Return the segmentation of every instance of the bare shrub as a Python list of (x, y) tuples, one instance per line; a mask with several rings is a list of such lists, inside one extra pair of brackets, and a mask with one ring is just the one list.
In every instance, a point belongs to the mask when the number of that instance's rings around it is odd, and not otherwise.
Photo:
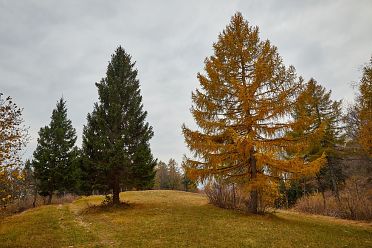
[[(340, 217), (338, 207), (335, 198), (334, 199), (332, 195), (331, 197), (329, 192), (325, 192), (326, 198), (326, 206), (324, 206), (323, 196), (319, 193), (314, 194), (306, 196), (303, 197), (298, 200), (294, 207), (295, 210), (312, 214), (327, 215), (329, 216)], [(337, 209), (337, 211), (334, 210)]]
[[(6, 216), (21, 212), (34, 207), (40, 206), (46, 204), (47, 200), (46, 197), (45, 197), (38, 195), (36, 197), (31, 195), (28, 195), (14, 200), (10, 203), (6, 205), (3, 206), (0, 211), (0, 216)], [(79, 198), (79, 196), (71, 194), (64, 194), (64, 195), (53, 197), (52, 204), (59, 204), (70, 203)]]
[(372, 220), (372, 191), (370, 182), (366, 178), (360, 177), (351, 177), (347, 182), (344, 189), (340, 195), (341, 207), (343, 215), (342, 217), (347, 218), (359, 220)]
[(326, 192), (326, 205), (324, 206), (323, 198), (319, 193), (312, 195), (303, 197), (298, 200), (294, 208), (295, 210), (308, 213), (331, 216), (348, 219), (361, 220), (372, 220), (372, 192), (368, 185), (369, 185), (368, 181), (364, 178), (352, 177), (346, 181), (344, 189), (340, 193), (340, 201), (332, 195), (331, 192)]
[[(241, 185), (233, 183), (229, 183), (219, 182), (214, 180), (205, 185), (204, 191), (208, 198), (210, 202), (214, 205), (222, 208), (231, 209), (236, 209), (244, 211), (247, 211), (250, 204), (250, 194), (249, 189), (246, 189)], [(258, 212), (261, 213), (267, 212), (268, 209), (273, 206), (275, 199), (277, 196), (277, 191), (265, 188), (258, 190), (259, 199), (258, 206)]]
[(234, 184), (227, 184), (219, 183), (215, 181), (211, 181), (213, 182), (210, 182), (205, 186), (204, 191), (207, 196), (209, 200), (212, 204), (222, 208), (232, 209), (239, 208), (239, 207), (244, 201), (244, 199), (237, 191)]
[(79, 198), (81, 197), (74, 194), (70, 194), (69, 192), (69, 194), (65, 194), (60, 196), (54, 197), (52, 200), (52, 204), (59, 204), (70, 203), (78, 199)]

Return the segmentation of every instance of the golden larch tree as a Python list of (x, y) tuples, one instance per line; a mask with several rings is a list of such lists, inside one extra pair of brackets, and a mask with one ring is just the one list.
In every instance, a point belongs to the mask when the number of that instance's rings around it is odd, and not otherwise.
[[(202, 181), (216, 177), (239, 182), (250, 192), (250, 202), (247, 207), (250, 212), (258, 213), (260, 199), (265, 192), (275, 190), (279, 179), (283, 173), (290, 173), (294, 175), (306, 175), (316, 173), (324, 161), (324, 157), (311, 161), (304, 160), (301, 152), (308, 143), (311, 134), (304, 139), (289, 138), (285, 134), (297, 125), (303, 125), (302, 120), (295, 121), (290, 114), (302, 81), (297, 79), (294, 67), (285, 67), (275, 47), (268, 40), (260, 41), (258, 27), (252, 27), (245, 21), (240, 13), (236, 13), (232, 18), (230, 23), (219, 36), (217, 42), (213, 44), (214, 55), (205, 59), (205, 74), (197, 74), (201, 89), (196, 89), (192, 94), (193, 105), (191, 111), (199, 130), (192, 130), (183, 125), (183, 132), (186, 143), (195, 156), (186, 160), (189, 175)], [(290, 145), (292, 153), (288, 155), (285, 151)]]
[(357, 105), (360, 122), (360, 126), (359, 137), (358, 136), (359, 143), (363, 149), (368, 155), (370, 157), (372, 157), (372, 58), (371, 56), (370, 63), (363, 68), (363, 75), (359, 85), (359, 91), (360, 95), (358, 97), (357, 101)]

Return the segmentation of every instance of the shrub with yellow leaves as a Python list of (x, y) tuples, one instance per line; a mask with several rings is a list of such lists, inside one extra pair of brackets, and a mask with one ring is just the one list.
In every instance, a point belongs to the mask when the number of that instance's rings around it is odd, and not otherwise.
[(20, 152), (25, 145), (27, 140), (27, 129), (23, 126), (22, 111), (12, 100), (10, 97), (3, 98), (3, 94), (0, 92), (0, 200), (1, 198), (0, 204), (4, 204), (8, 202), (12, 199), (12, 194), (11, 189), (15, 188), (10, 185), (13, 181), (12, 178), (22, 179), (22, 176), (17, 169), (21, 164)]

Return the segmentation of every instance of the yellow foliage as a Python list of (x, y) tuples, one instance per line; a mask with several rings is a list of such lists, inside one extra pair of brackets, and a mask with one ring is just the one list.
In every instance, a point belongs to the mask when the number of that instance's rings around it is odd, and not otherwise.
[(370, 157), (372, 157), (372, 57), (370, 63), (366, 66), (364, 68), (363, 72), (363, 76), (359, 85), (360, 95), (358, 99), (358, 103), (360, 123), (359, 142), (361, 146)]
[[(294, 120), (290, 115), (298, 92), (302, 83), (302, 79), (297, 80), (294, 67), (285, 68), (275, 46), (268, 41), (260, 41), (258, 27), (252, 27), (243, 18), (241, 14), (237, 13), (231, 18), (231, 22), (219, 36), (217, 42), (213, 45), (214, 55), (205, 59), (205, 74), (198, 73), (200, 87), (192, 95), (193, 105), (191, 111), (199, 130), (194, 131), (183, 125), (183, 132), (187, 145), (194, 154), (194, 159), (187, 159), (189, 177), (201, 180), (216, 176), (221, 176), (232, 181), (244, 181), (253, 190), (257, 190), (266, 195), (275, 195), (276, 181), (280, 178), (281, 174), (287, 172), (297, 175), (312, 174), (316, 173), (324, 161), (324, 157), (308, 162), (303, 159), (301, 151), (307, 148), (313, 137), (318, 134), (319, 129), (315, 129), (311, 134), (301, 139), (288, 137), (285, 134), (296, 126), (306, 125), (309, 120), (305, 119)], [(286, 157), (286, 152), (289, 147), (294, 151), (290, 157)]]
[(23, 121), (22, 116), (22, 110), (17, 105), (13, 103), (11, 97), (3, 98), (3, 93), (0, 93), (0, 183), (2, 187), (0, 190), (0, 196), (3, 203), (5, 203), (11, 200), (11, 195), (7, 193), (12, 191), (13, 186), (11, 177), (19, 179), (21, 176), (17, 170), (21, 163), (20, 150), (24, 147), (27, 137), (26, 129), (22, 125)]

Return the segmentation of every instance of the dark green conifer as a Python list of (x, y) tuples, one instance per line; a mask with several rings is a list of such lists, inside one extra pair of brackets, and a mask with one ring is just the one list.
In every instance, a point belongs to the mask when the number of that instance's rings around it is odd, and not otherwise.
[(312, 144), (307, 150), (303, 151), (305, 159), (311, 161), (319, 157), (324, 153), (326, 156), (326, 163), (317, 174), (316, 177), (318, 183), (319, 191), (324, 194), (324, 190), (331, 189), (339, 200), (339, 185), (343, 182), (345, 178), (340, 161), (340, 148), (344, 142), (344, 135), (342, 131), (342, 112), (341, 101), (334, 101), (330, 99), (331, 91), (327, 92), (325, 88), (319, 84), (312, 78), (305, 86), (298, 99), (294, 107), (294, 118), (305, 120), (303, 126), (299, 126), (292, 131), (292, 136), (305, 136), (313, 129), (322, 127), (323, 132), (315, 139), (312, 140)]
[(37, 179), (37, 187), (40, 194), (49, 196), (48, 203), (51, 203), (52, 196), (55, 191), (62, 192), (70, 189), (67, 187), (73, 183), (72, 163), (76, 156), (76, 150), (75, 146), (76, 138), (76, 132), (72, 125), (71, 121), (67, 117), (67, 112), (66, 103), (62, 97), (57, 103), (56, 108), (53, 110), (50, 124), (40, 129), (37, 147), (33, 154), (34, 158), (32, 162), (34, 169), (35, 178)]
[(108, 65), (107, 70), (106, 77), (96, 84), (99, 96), (99, 102), (95, 103), (93, 112), (87, 115), (87, 124), (84, 128), (83, 135), (83, 150), (85, 157), (84, 167), (83, 171), (88, 175), (87, 180), (89, 180), (93, 188), (105, 191), (112, 191), (114, 204), (119, 204), (119, 191), (133, 188), (142, 189), (152, 187), (154, 175), (154, 167), (156, 163), (151, 153), (149, 142), (153, 135), (152, 127), (145, 120), (148, 113), (143, 110), (142, 99), (140, 92), (139, 83), (137, 76), (137, 71), (134, 67), (135, 63), (131, 62), (131, 56), (125, 52), (123, 48), (119, 46)]

